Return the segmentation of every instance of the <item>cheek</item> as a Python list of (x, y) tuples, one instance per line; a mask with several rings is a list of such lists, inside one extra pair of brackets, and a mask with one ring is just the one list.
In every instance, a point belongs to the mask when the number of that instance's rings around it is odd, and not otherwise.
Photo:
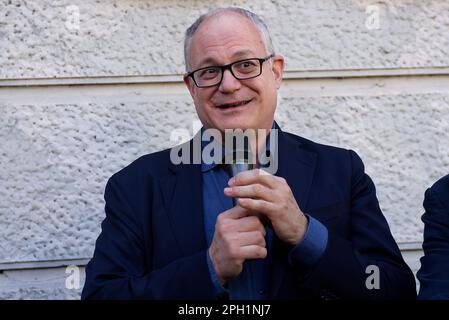
[(197, 92), (195, 96), (194, 97), (194, 102), (196, 110), (199, 115), (204, 115), (210, 113), (210, 109), (211, 105), (210, 104), (210, 100), (211, 94), (208, 92)]
[(260, 78), (260, 81), (259, 81), (255, 83), (253, 88), (259, 95), (265, 99), (271, 97), (271, 93), (275, 90), (276, 90), (276, 84), (271, 74), (267, 74), (264, 78)]
[(207, 103), (209, 98), (208, 99), (208, 95), (203, 91), (197, 91), (194, 97), (194, 102), (198, 109), (204, 109), (204, 107)]
[(259, 86), (257, 89), (257, 93), (261, 102), (263, 103), (265, 109), (266, 108), (271, 108), (274, 104), (275, 106), (276, 100), (277, 92), (275, 84), (268, 81), (263, 85)]

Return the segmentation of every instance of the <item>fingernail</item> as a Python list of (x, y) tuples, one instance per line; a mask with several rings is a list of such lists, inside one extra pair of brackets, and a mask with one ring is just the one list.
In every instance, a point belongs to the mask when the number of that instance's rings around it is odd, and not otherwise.
[(234, 177), (232, 178), (228, 181), (228, 185), (233, 186), (235, 183), (235, 178)]
[(243, 204), (244, 206), (247, 202), (247, 200), (246, 199), (238, 198), (237, 201), (238, 204), (241, 205)]
[(225, 190), (223, 191), (228, 193), (232, 191), (232, 188), (227, 187), (224, 189)]

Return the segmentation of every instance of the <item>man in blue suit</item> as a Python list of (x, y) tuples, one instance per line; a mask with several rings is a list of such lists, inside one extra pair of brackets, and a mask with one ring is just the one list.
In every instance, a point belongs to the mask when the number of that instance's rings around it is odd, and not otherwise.
[(424, 202), (425, 214), (421, 217), (425, 225), (423, 248), (425, 254), (421, 259), (421, 267), (417, 274), (417, 277), (420, 283), (419, 299), (431, 300), (442, 299), (449, 300), (449, 175), (446, 176), (437, 181), (433, 186), (426, 191)]
[(364, 171), (363, 163), (355, 152), (319, 144), (280, 130), (274, 119), (278, 90), (281, 84), (285, 58), (275, 54), (267, 28), (258, 16), (246, 10), (235, 8), (214, 10), (200, 17), (186, 32), (185, 53), (187, 71), (184, 81), (193, 99), (197, 113), (203, 125), (200, 135), (211, 130), (223, 134), (229, 129), (258, 130), (256, 139), (251, 141), (251, 148), (257, 156), (268, 150), (277, 161), (277, 170), (271, 172), (259, 162), (259, 168), (242, 172), (230, 179), (225, 163), (219, 161), (195, 163), (192, 159), (209, 146), (206, 140), (195, 149), (195, 138), (180, 148), (190, 161), (175, 162), (173, 149), (144, 156), (110, 177), (105, 190), (106, 215), (93, 257), (86, 268), (86, 281), (81, 298), (108, 299), (295, 299), (307, 298), (330, 299), (348, 298), (365, 299), (376, 298), (381, 299), (416, 298), (414, 276), (404, 261), (379, 207), (374, 184)]

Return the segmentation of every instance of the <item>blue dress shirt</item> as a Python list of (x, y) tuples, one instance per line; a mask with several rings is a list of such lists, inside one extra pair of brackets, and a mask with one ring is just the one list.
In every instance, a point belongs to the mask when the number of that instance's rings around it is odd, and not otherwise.
[[(230, 299), (235, 300), (243, 299), (254, 300), (261, 300), (269, 298), (268, 294), (270, 289), (269, 285), (272, 257), (272, 244), (274, 233), (271, 227), (266, 227), (266, 237), (267, 257), (263, 259), (248, 260), (244, 262), (243, 269), (239, 275), (227, 282), (227, 289), (222, 285), (218, 279), (212, 262), (208, 254), (207, 257), (208, 265), (211, 278), (216, 287), (217, 297), (222, 297), (228, 295)], [(201, 167), (203, 183), (202, 191), (203, 195), (204, 225), (208, 246), (211, 245), (215, 230), (215, 226), (217, 215), (233, 207), (233, 199), (224, 195), (224, 188), (228, 186), (228, 182), (230, 177), (224, 165), (220, 163), (215, 163), (209, 164), (202, 162)], [(303, 268), (311, 268), (317, 263), (324, 251), (327, 245), (328, 233), (327, 228), (317, 220), (307, 215), (308, 225), (304, 238), (289, 253), (288, 261), (293, 266), (300, 266)], [(270, 151), (270, 136), (268, 136), (266, 150)], [(206, 145), (212, 141), (202, 141), (202, 152)], [(205, 128), (201, 128), (202, 135)]]

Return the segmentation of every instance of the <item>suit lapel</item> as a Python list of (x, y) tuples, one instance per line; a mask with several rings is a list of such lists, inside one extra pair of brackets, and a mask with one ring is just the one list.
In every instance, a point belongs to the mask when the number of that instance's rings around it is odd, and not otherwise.
[(302, 211), (304, 211), (307, 206), (310, 188), (313, 180), (316, 163), (316, 153), (301, 148), (300, 143), (294, 140), (281, 131), (279, 134), (279, 167), (276, 175), (285, 178), (291, 189)]
[[(291, 189), (299, 206), (303, 212), (307, 206), (310, 190), (313, 180), (316, 163), (316, 153), (303, 149), (298, 141), (287, 134), (279, 130), (278, 139), (278, 157), (279, 165), (276, 175), (285, 178)], [(283, 279), (285, 272), (285, 265), (288, 264), (288, 255), (290, 248), (282, 243), (276, 236), (273, 240), (273, 267), (271, 275), (272, 284), (271, 293), (272, 298), (276, 296)]]
[[(165, 205), (172, 230), (183, 255), (189, 255), (202, 250), (206, 249), (207, 245), (205, 236), (203, 210), (202, 197), (202, 189), (201, 164), (183, 164), (175, 165), (170, 162), (169, 168), (173, 175), (161, 182), (161, 187)], [(192, 147), (193, 140), (189, 140), (190, 147)]]

